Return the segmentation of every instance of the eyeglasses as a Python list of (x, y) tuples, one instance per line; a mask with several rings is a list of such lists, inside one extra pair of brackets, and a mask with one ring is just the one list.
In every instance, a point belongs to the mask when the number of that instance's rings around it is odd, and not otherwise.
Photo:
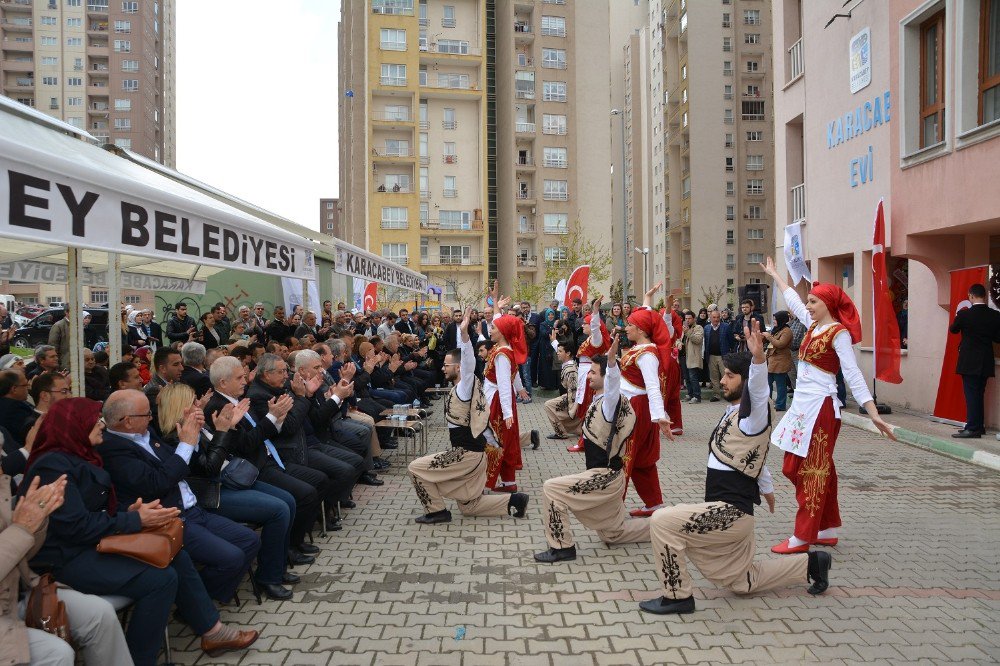
[(72, 389), (68, 388), (62, 388), (64, 389), (48, 390), (45, 392), (52, 393), (57, 393), (65, 395), (70, 393)]
[(127, 415), (123, 418), (144, 418), (148, 420), (152, 419), (152, 415), (151, 411), (144, 414), (139, 414)]

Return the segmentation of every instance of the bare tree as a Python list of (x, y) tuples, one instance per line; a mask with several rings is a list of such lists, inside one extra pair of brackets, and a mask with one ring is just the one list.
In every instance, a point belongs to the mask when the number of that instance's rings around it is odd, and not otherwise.
[(723, 308), (722, 300), (727, 294), (727, 289), (723, 286), (711, 286), (701, 288), (702, 296), (700, 303), (700, 307), (706, 307), (713, 303), (718, 304)]

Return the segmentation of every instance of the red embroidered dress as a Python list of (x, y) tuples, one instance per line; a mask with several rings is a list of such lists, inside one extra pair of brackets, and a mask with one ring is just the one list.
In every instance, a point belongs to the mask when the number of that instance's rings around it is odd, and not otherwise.
[[(489, 426), (501, 448), (487, 447), (488, 465), (486, 487), (491, 489), (495, 487), (498, 475), (505, 481), (514, 481), (514, 472), (522, 467), (518, 418), (513, 389), (513, 380), (519, 370), (514, 360), (514, 351), (508, 347), (494, 346), (487, 356), (484, 373), (485, 381), (499, 387), (496, 359), (501, 355), (507, 358), (510, 366), (510, 378), (503, 378), (511, 383), (511, 411), (513, 419), (512, 427), (507, 428), (504, 422), (500, 390), (493, 391), (490, 403)], [(487, 393), (491, 393), (489, 384), (486, 384)]]
[(660, 433), (658, 424), (652, 420), (650, 400), (639, 363), (641, 358), (647, 355), (657, 361), (660, 398), (660, 409), (662, 413), (662, 399), (667, 386), (667, 376), (660, 364), (655, 345), (651, 344), (633, 346), (623, 353), (619, 363), (622, 379), (622, 394), (628, 398), (636, 416), (631, 460), (625, 461), (625, 469), (632, 479), (638, 493), (648, 508), (662, 504), (662, 496), (656, 471), (656, 464), (660, 457)]

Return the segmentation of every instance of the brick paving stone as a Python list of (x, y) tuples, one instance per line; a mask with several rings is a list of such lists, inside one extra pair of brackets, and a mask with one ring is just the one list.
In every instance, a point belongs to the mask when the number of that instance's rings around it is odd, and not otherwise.
[[(1000, 580), (995, 573), (1000, 531), (982, 528), (1000, 522), (1000, 474), (925, 451), (887, 442), (868, 432), (844, 426), (836, 452), (843, 524), (840, 545), (835, 548), (830, 592), (815, 598), (800, 587), (744, 597), (713, 587), (691, 566), (698, 612), (677, 619), (640, 614), (636, 603), (659, 594), (655, 563), (648, 543), (609, 547), (574, 521), (578, 560), (557, 565), (537, 565), (530, 555), (545, 548), (539, 509), (539, 490), (544, 479), (582, 469), (584, 459), (545, 439), (538, 451), (525, 450), (518, 484), (532, 496), (526, 519), (455, 517), (451, 524), (423, 527), (411, 522), (419, 512), (401, 457), (397, 454), (381, 488), (357, 488), (358, 508), (344, 514), (344, 530), (315, 541), (323, 549), (313, 565), (294, 569), (302, 578), (291, 601), (254, 603), (248, 588), (241, 590), (242, 606), (222, 609), (223, 621), (263, 630), (255, 649), (209, 661), (188, 628), (171, 626), (171, 643), (177, 664), (444, 664), (483, 665), (534, 664), (787, 663), (815, 661), (854, 663), (950, 662), (993, 663), (1000, 661), (1000, 636), (995, 629), (1000, 612)], [(700, 501), (704, 488), (705, 444), (723, 409), (717, 404), (684, 405), (685, 436), (661, 448), (660, 477), (666, 503)], [(793, 488), (780, 474), (781, 460), (772, 448), (768, 461), (776, 481), (777, 513), (757, 512), (757, 556), (770, 558), (769, 547), (789, 535), (795, 510)], [(549, 432), (538, 393), (533, 404), (518, 407), (522, 427)], [(431, 451), (447, 448), (438, 407), (429, 434)], [(632, 489), (626, 500), (630, 508), (639, 502)], [(465, 639), (455, 640), (456, 631), (464, 627)]]

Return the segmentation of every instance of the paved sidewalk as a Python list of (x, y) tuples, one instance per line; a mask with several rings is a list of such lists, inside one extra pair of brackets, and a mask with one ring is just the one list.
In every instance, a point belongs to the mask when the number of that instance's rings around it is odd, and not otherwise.
[[(658, 583), (648, 543), (608, 548), (577, 524), (578, 561), (553, 565), (535, 564), (531, 554), (545, 548), (537, 498), (544, 479), (583, 468), (583, 456), (565, 452), (566, 442), (550, 442), (541, 401), (520, 407), (522, 427), (540, 429), (544, 441), (539, 451), (526, 450), (518, 484), (533, 496), (526, 519), (463, 519), (456, 510), (453, 524), (428, 527), (413, 524), (419, 508), (403, 464), (394, 464), (383, 487), (360, 491), (357, 509), (347, 513), (344, 531), (330, 534), (315, 565), (296, 569), (304, 578), (291, 602), (251, 602), (223, 612), (224, 620), (262, 628), (262, 636), (252, 651), (211, 659), (201, 654), (189, 630), (172, 626), (174, 660), (179, 663), (302, 664), (543, 664), (848, 663), (994, 663), (1000, 660), (1000, 570), (1000, 474), (907, 445), (891, 443), (863, 430), (844, 427), (836, 454), (844, 528), (835, 555), (829, 592), (812, 598), (803, 586), (742, 598), (707, 584), (695, 571), (697, 613), (668, 619), (640, 613), (636, 602), (657, 595)], [(659, 473), (667, 502), (702, 500), (708, 436), (722, 412), (721, 403), (684, 405), (685, 435), (677, 442), (664, 444)], [(776, 515), (758, 511), (758, 557), (771, 557), (768, 547), (790, 534), (795, 504), (791, 485), (780, 476), (780, 458), (773, 448), (768, 461), (776, 477), (778, 504)], [(430, 450), (446, 448), (437, 402)], [(627, 502), (636, 506), (638, 499), (631, 490)]]

